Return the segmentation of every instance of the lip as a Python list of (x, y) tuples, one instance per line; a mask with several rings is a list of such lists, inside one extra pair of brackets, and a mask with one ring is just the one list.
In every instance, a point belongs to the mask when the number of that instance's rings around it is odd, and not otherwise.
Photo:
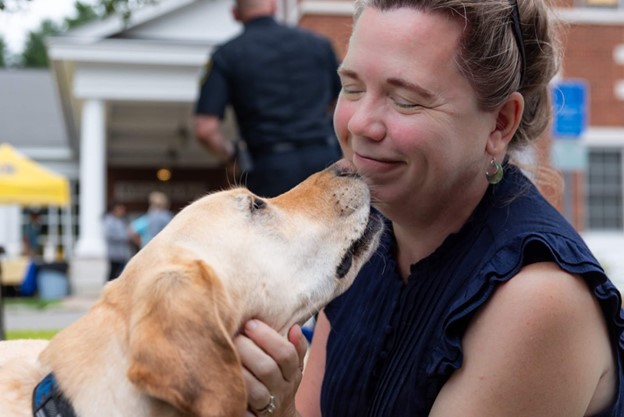
[(404, 163), (402, 161), (382, 159), (369, 157), (358, 153), (353, 153), (353, 164), (355, 165), (359, 172), (372, 172), (383, 173), (389, 171)]

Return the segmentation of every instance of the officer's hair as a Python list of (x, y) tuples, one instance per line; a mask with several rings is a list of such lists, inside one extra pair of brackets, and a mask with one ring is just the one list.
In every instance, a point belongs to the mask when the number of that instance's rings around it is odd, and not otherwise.
[(236, 6), (241, 10), (253, 9), (259, 7), (265, 7), (270, 0), (236, 0)]
[[(524, 96), (525, 108), (521, 123), (510, 144), (510, 149), (517, 149), (539, 136), (548, 127), (552, 112), (550, 98), (549, 82), (557, 73), (560, 62), (559, 42), (549, 15), (550, 7), (542, 0), (518, 0), (520, 24), (526, 58), (525, 67), (514, 35), (512, 16), (514, 0), (356, 0), (354, 17), (355, 23), (365, 8), (369, 7), (384, 11), (405, 7), (426, 12), (442, 13), (450, 18), (464, 20), (464, 29), (456, 59), (460, 71), (472, 85), (477, 94), (480, 108), (485, 111), (495, 110), (516, 90)], [(521, 74), (524, 70), (524, 75), (521, 82)]]

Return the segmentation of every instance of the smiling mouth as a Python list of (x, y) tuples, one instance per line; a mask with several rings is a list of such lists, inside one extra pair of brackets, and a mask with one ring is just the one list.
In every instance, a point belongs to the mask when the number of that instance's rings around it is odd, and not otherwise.
[(371, 157), (364, 155), (355, 153), (354, 156), (353, 161), (359, 172), (365, 177), (367, 173), (372, 173), (387, 172), (406, 163), (404, 161), (397, 159), (375, 157)]
[(383, 228), (383, 223), (379, 214), (371, 212), (369, 216), (368, 222), (362, 234), (347, 250), (336, 270), (336, 274), (339, 279), (344, 278), (351, 268), (354, 260), (366, 252), (377, 233)]

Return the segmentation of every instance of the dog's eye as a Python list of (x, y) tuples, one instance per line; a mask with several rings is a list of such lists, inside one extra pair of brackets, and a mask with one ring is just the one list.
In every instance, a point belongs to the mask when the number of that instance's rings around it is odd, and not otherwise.
[(250, 209), (253, 213), (255, 211), (264, 209), (266, 206), (266, 202), (260, 198), (252, 197), (250, 203)]

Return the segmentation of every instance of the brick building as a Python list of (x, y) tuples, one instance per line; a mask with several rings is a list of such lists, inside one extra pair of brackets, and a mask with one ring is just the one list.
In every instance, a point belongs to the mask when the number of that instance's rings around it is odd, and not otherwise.
[[(624, 0), (555, 0), (554, 13), (559, 24), (564, 48), (562, 66), (557, 82), (585, 85), (584, 131), (576, 138), (558, 137), (550, 132), (541, 139), (538, 152), (542, 163), (552, 164), (558, 171), (564, 181), (563, 188), (558, 187), (556, 181), (545, 183), (543, 189), (546, 195), (584, 236), (600, 260), (618, 285), (624, 289), (624, 39)], [(351, 1), (301, 1), (301, 25), (328, 35), (333, 39), (337, 52), (344, 54), (351, 28)]]
[[(196, 144), (191, 135), (192, 110), (204, 64), (215, 46), (237, 33), (241, 27), (230, 17), (231, 0), (162, 0), (157, 4), (137, 12), (127, 24), (118, 16), (77, 29), (59, 38), (49, 39), (48, 49), (66, 131), (66, 154), (79, 170), (71, 178), (76, 192), (77, 234), (73, 261), (73, 287), (78, 294), (98, 291), (103, 283), (104, 247), (99, 222), (106, 203), (113, 199), (125, 200), (136, 213), (143, 209), (146, 194), (153, 188), (164, 188), (174, 194), (174, 206), (179, 207), (195, 195), (223, 186), (214, 159)], [(624, 0), (559, 0), (554, 12), (560, 23), (565, 42), (564, 59), (559, 81), (578, 81), (587, 87), (586, 123), (582, 132), (573, 140), (546, 135), (532, 158), (563, 168), (564, 188), (542, 186), (544, 191), (584, 236), (617, 284), (624, 287), (624, 210), (623, 154), (624, 150)], [(352, 2), (348, 0), (278, 0), (279, 19), (328, 35), (340, 56), (344, 56), (352, 26)], [(170, 182), (157, 181), (155, 173), (164, 166), (174, 172)]]

